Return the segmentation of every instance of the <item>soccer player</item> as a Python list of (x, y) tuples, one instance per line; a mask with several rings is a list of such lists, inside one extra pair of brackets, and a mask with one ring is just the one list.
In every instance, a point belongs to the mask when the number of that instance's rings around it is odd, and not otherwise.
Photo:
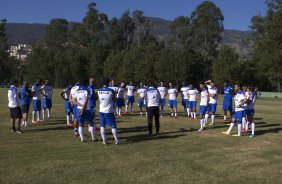
[(181, 91), (182, 101), (182, 105), (184, 108), (184, 113), (186, 117), (188, 115), (189, 118), (190, 114), (189, 104), (188, 95), (188, 90), (190, 89), (189, 86), (186, 86), (185, 82), (182, 82), (182, 86), (180, 90)]
[(201, 90), (201, 94), (200, 92), (201, 97), (199, 113), (200, 117), (200, 129), (197, 131), (201, 131), (205, 129), (206, 127), (205, 115), (208, 107), (209, 96), (208, 91), (206, 87), (204, 82), (201, 82), (199, 86)]
[(123, 82), (122, 81), (119, 88), (118, 86), (117, 97), (116, 102), (117, 112), (117, 116), (121, 117), (121, 115), (122, 107), (123, 107), (125, 103), (124, 104), (125, 94), (125, 83)]
[(228, 80), (225, 80), (224, 83), (224, 95), (222, 107), (224, 114), (224, 122), (226, 122), (227, 118), (227, 111), (229, 111), (230, 115), (230, 120), (232, 117), (232, 100), (233, 92), (233, 88), (230, 84)]
[[(8, 105), (10, 112), (11, 123), (12, 127), (12, 131), (13, 133), (17, 132), (18, 133), (22, 133), (21, 129), (20, 128), (20, 124), (22, 116), (20, 105), (19, 94), (17, 89), (18, 81), (16, 80), (15, 79), (12, 83), (12, 84), (8, 90), (8, 101), (9, 101)], [(17, 129), (15, 128), (15, 124), (17, 124)]]
[(72, 124), (68, 124), (68, 126), (72, 126), (75, 127), (74, 128), (73, 132), (75, 136), (78, 136), (79, 135), (78, 128), (79, 124), (78, 121), (77, 110), (78, 112), (77, 106), (74, 102), (74, 99), (76, 91), (80, 88), (80, 83), (77, 79), (77, 81), (73, 87), (71, 88), (70, 95), (70, 101), (72, 106), (73, 114), (73, 125)]
[(64, 100), (64, 108), (66, 116), (67, 122), (67, 126), (74, 126), (71, 123), (70, 118), (71, 120), (71, 115), (73, 112), (71, 103), (70, 99), (70, 95), (72, 87), (72, 85), (70, 85), (66, 87), (60, 95), (61, 95), (61, 96)]
[(143, 83), (141, 81), (139, 89), (137, 90), (138, 100), (138, 106), (140, 109), (140, 115), (142, 118), (143, 114), (143, 109), (142, 109), (145, 104), (144, 103), (144, 98), (146, 90), (147, 89), (143, 87)]
[(177, 117), (177, 102), (178, 90), (174, 87), (172, 82), (170, 82), (169, 85), (168, 93), (169, 95), (169, 104), (168, 104), (171, 110), (171, 117)]
[(217, 108), (218, 94), (218, 90), (215, 86), (215, 83), (211, 80), (209, 80), (204, 83), (207, 84), (209, 96), (209, 104), (207, 112), (205, 116), (205, 118), (206, 122), (207, 122), (209, 114), (210, 112), (211, 116), (211, 123), (208, 125), (212, 125), (214, 124), (216, 108)]
[(96, 141), (95, 136), (95, 126), (93, 122), (94, 117), (90, 107), (89, 100), (89, 93), (87, 89), (88, 84), (89, 84), (88, 80), (82, 80), (80, 83), (80, 87), (76, 90), (73, 96), (73, 101), (77, 106), (77, 112), (76, 110), (77, 116), (77, 120), (79, 124), (79, 128), (78, 130), (80, 138), (82, 142), (86, 142), (84, 135), (84, 123), (86, 122), (89, 124), (92, 141), (93, 142), (95, 142)]
[(153, 84), (150, 84), (150, 87), (146, 90), (144, 99), (147, 108), (147, 112), (148, 116), (147, 117), (148, 123), (148, 127), (149, 135), (153, 134), (152, 133), (152, 126), (153, 116), (155, 120), (156, 131), (156, 135), (158, 135), (160, 130), (159, 116), (159, 108), (161, 97), (159, 90), (154, 87)]
[(132, 109), (133, 107), (134, 99), (134, 95), (135, 87), (132, 83), (132, 81), (130, 81), (130, 83), (126, 86), (127, 94), (127, 100), (125, 112), (126, 114), (128, 110), (128, 105), (130, 105), (130, 109), (131, 113), (133, 113)]
[(52, 98), (53, 90), (52, 86), (48, 80), (46, 80), (44, 85), (42, 85), (41, 89), (44, 97), (43, 100), (43, 104), (42, 117), (44, 121), (45, 118), (45, 111), (47, 108), (47, 118), (50, 118), (52, 105)]
[[(37, 79), (36, 83), (32, 86), (33, 97), (32, 102), (33, 100), (33, 106), (32, 119), (32, 123), (35, 124), (42, 121), (41, 119), (40, 121), (40, 112), (42, 108), (41, 105), (41, 99), (40, 95), (42, 94), (43, 95), (41, 91), (41, 89), (42, 79), (38, 78), (40, 79)], [(37, 114), (37, 121), (35, 121), (35, 114)]]
[[(109, 84), (109, 88), (114, 90), (115, 94), (115, 98), (118, 92), (118, 88), (115, 84), (115, 81), (113, 80), (111, 80)], [(115, 111), (114, 113), (116, 118), (117, 116), (117, 114), (116, 105), (114, 101), (113, 103)]]
[(241, 84), (237, 83), (236, 85), (235, 83), (234, 90), (235, 91), (234, 98), (235, 108), (234, 113), (232, 117), (232, 121), (228, 130), (224, 132), (222, 132), (223, 134), (230, 135), (230, 133), (232, 129), (233, 128), (235, 123), (239, 124), (238, 125), (238, 134), (234, 134), (233, 136), (241, 136), (242, 122), (242, 121), (244, 110), (243, 106), (247, 101), (246, 97), (244, 93), (241, 88)]
[(249, 137), (253, 138), (254, 136), (255, 138), (255, 123), (253, 122), (255, 110), (254, 111), (254, 106), (256, 98), (256, 96), (255, 91), (254, 91), (252, 86), (248, 86), (247, 88), (246, 97), (247, 101), (246, 103), (247, 105), (245, 109), (246, 115), (246, 119), (247, 121), (245, 129), (243, 132), (246, 133), (248, 133), (248, 127), (249, 123), (251, 123), (251, 127), (252, 131), (251, 135)]
[(23, 119), (22, 122), (22, 126), (28, 126), (28, 116), (30, 104), (31, 96), (32, 98), (31, 90), (29, 88), (28, 82), (26, 81), (24, 81), (20, 93), (21, 110)]
[(89, 81), (90, 84), (87, 89), (88, 89), (89, 93), (89, 103), (88, 101), (90, 108), (91, 112), (93, 113), (94, 121), (95, 123), (95, 112), (96, 102), (96, 98), (95, 87), (94, 89), (95, 82), (94, 78), (91, 78)]
[(166, 102), (166, 99), (165, 99), (168, 93), (167, 87), (164, 86), (164, 82), (160, 82), (160, 86), (157, 88), (159, 91), (161, 96), (160, 105), (161, 110), (160, 113), (161, 117), (163, 117), (163, 113)]
[(98, 89), (98, 95), (100, 103), (99, 109), (100, 123), (100, 129), (101, 135), (103, 142), (103, 144), (107, 144), (106, 133), (105, 128), (106, 126), (110, 126), (111, 127), (113, 136), (115, 140), (115, 142), (116, 146), (119, 142), (117, 133), (117, 129), (116, 122), (114, 114), (115, 109), (114, 108), (115, 94), (114, 90), (111, 89), (107, 87), (109, 83), (109, 79), (104, 79), (102, 88)]
[[(244, 109), (242, 121), (242, 130), (245, 130), (247, 124), (246, 117), (246, 108), (247, 104), (246, 102), (243, 106)], [(247, 88), (246, 84), (243, 84), (242, 86), (242, 90), (244, 93), (246, 97), (247, 92)]]
[(189, 106), (191, 114), (191, 119), (196, 119), (196, 109), (197, 103), (198, 93), (199, 93), (196, 87), (195, 89), (192, 83), (191, 85), (190, 83), (188, 92)]

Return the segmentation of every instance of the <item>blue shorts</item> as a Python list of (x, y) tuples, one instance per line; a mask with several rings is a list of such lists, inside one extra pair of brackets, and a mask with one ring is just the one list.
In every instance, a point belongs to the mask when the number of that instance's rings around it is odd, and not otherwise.
[(222, 106), (222, 110), (225, 111), (232, 111), (232, 101), (225, 101), (224, 99)]
[(73, 111), (74, 119), (78, 119), (78, 113), (77, 110), (78, 112), (77, 105), (74, 104), (73, 107)]
[(132, 105), (134, 102), (134, 96), (127, 96), (127, 105), (130, 104)]
[(76, 112), (77, 114), (78, 119), (77, 117), (77, 119), (79, 123), (83, 123), (85, 122), (89, 123), (93, 123), (94, 117), (93, 118), (93, 113), (89, 110), (84, 110), (84, 113), (81, 115), (79, 115), (79, 114), (81, 110), (79, 109), (78, 108)]
[(164, 98), (160, 100), (160, 106), (163, 107), (166, 105), (166, 99)]
[(41, 100), (33, 100), (33, 111), (41, 111), (42, 107), (41, 109)]
[(125, 100), (121, 98), (117, 98), (116, 101), (116, 107), (121, 107), (125, 105), (124, 101)]
[(253, 108), (252, 110), (245, 110), (245, 114), (248, 116), (252, 116), (253, 117), (255, 112)]
[(51, 109), (52, 107), (52, 100), (47, 98), (44, 98), (43, 101), (43, 109), (47, 109), (45, 108)]
[(140, 108), (145, 107), (144, 100), (142, 99), (138, 99), (138, 107)]
[(177, 100), (169, 100), (169, 102), (168, 106), (171, 108), (177, 108)]
[(207, 112), (215, 113), (216, 112), (217, 104), (209, 104), (208, 107)]
[(243, 113), (245, 112), (241, 111), (235, 111), (232, 117), (233, 118), (237, 121), (238, 124), (241, 124), (242, 123)]
[(199, 114), (202, 115), (206, 114), (206, 113), (208, 106), (200, 105)]
[(197, 104), (197, 101), (189, 101), (189, 108), (196, 108)]
[(116, 122), (115, 118), (114, 113), (101, 113), (100, 111), (99, 115), (100, 119), (100, 126), (102, 127), (109, 126), (113, 128), (116, 128)]
[(189, 108), (189, 100), (187, 99), (182, 99), (182, 104), (185, 108)]
[(72, 107), (70, 101), (65, 100), (64, 102), (64, 106), (65, 114), (66, 114), (70, 115), (72, 112)]

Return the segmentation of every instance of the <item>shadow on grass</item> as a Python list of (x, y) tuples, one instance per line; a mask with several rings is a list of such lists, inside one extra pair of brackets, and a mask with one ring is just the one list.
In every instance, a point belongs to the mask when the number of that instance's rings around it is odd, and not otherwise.
[(281, 126), (280, 128), (274, 128), (263, 130), (256, 130), (255, 133), (257, 135), (262, 135), (268, 133), (278, 133), (282, 130)]
[(62, 126), (58, 127), (48, 127), (42, 128), (28, 129), (23, 131), (27, 133), (30, 132), (41, 132), (50, 131), (54, 131), (61, 130), (59, 131), (67, 130), (71, 130), (74, 128), (65, 126)]

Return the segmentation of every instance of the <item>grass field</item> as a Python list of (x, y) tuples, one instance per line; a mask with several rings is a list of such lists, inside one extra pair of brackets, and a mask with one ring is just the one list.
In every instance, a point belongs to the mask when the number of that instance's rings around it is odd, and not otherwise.
[[(255, 119), (257, 129), (255, 138), (250, 138), (246, 136), (238, 137), (227, 136), (222, 134), (228, 127), (222, 123), (221, 99), (219, 100), (216, 124), (205, 131), (198, 133), (199, 124), (198, 120), (191, 120), (183, 117), (182, 113), (183, 109), (179, 104), (179, 118), (171, 118), (167, 116), (161, 119), (161, 136), (147, 137), (146, 117), (140, 118), (137, 112), (132, 115), (124, 116), (118, 120), (118, 130), (121, 144), (115, 146), (109, 128), (108, 130), (109, 145), (102, 145), (101, 141), (94, 143), (89, 142), (85, 144), (81, 143), (78, 138), (72, 135), (72, 130), (66, 127), (65, 118), (63, 110), (63, 102), (58, 95), (60, 91), (55, 91), (53, 102), (53, 117), (44, 124), (23, 128), (24, 134), (11, 134), (7, 101), (7, 91), (0, 88), (0, 183), (257, 183), (282, 183), (282, 124), (281, 120), (282, 100), (278, 99), (262, 98), (257, 100)], [(237, 126), (232, 131), (236, 132)], [(86, 133), (88, 140), (90, 135)], [(135, 111), (137, 110), (135, 103)]]

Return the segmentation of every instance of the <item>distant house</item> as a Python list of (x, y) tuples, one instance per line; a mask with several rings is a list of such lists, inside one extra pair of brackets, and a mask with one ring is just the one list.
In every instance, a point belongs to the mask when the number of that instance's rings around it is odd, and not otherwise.
[(16, 46), (11, 46), (10, 50), (8, 51), (11, 57), (14, 57), (19, 60), (26, 60), (29, 54), (31, 54), (32, 50), (32, 46), (30, 45), (23, 44), (19, 44)]

